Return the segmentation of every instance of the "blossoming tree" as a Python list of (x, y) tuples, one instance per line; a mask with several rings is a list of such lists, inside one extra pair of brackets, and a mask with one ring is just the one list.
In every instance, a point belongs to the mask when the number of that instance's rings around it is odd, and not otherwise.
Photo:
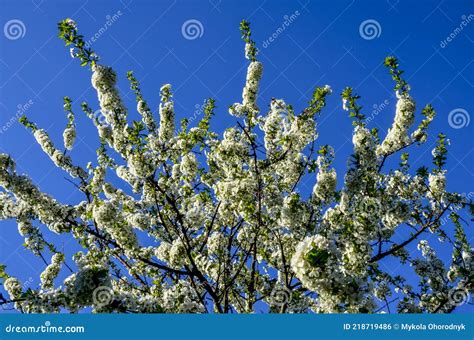
[[(75, 205), (61, 203), (43, 192), (26, 176), (16, 173), (14, 160), (5, 154), (0, 155), (0, 218), (16, 220), (26, 248), (45, 261), (37, 289), (25, 289), (19, 279), (10, 275), (7, 266), (0, 266), (0, 274), (7, 295), (0, 295), (0, 303), (25, 312), (75, 312), (89, 307), (95, 312), (250, 313), (268, 306), (268, 311), (276, 313), (331, 312), (369, 313), (386, 311), (411, 312), (450, 312), (473, 292), (473, 252), (462, 225), (469, 223), (457, 212), (472, 205), (464, 196), (446, 191), (445, 163), (448, 141), (441, 133), (433, 153), (433, 166), (411, 169), (409, 159), (409, 148), (423, 145), (427, 138), (427, 130), (436, 113), (429, 104), (421, 110), (421, 122), (415, 128), (415, 103), (396, 59), (390, 56), (384, 61), (394, 81), (397, 100), (394, 121), (387, 133), (367, 129), (357, 94), (349, 87), (342, 92), (343, 107), (353, 120), (353, 155), (338, 190), (336, 172), (332, 165), (334, 152), (330, 145), (317, 146), (316, 121), (332, 91), (328, 85), (315, 89), (307, 107), (299, 113), (281, 99), (272, 99), (269, 110), (264, 112), (257, 106), (257, 95), (263, 68), (247, 21), (240, 26), (249, 65), (241, 102), (231, 105), (228, 112), (236, 118), (236, 126), (225, 130), (222, 137), (208, 128), (215, 111), (215, 99), (207, 99), (202, 120), (192, 128), (184, 118), (176, 129), (171, 84), (160, 88), (159, 120), (154, 116), (132, 71), (128, 76), (142, 120), (130, 122), (116, 86), (116, 75), (111, 68), (99, 63), (99, 57), (86, 46), (73, 20), (67, 19), (59, 23), (59, 36), (71, 47), (71, 55), (92, 70), (92, 80), (105, 121), (100, 121), (86, 102), (81, 108), (96, 126), (100, 140), (96, 159), (82, 168), (67, 153), (73, 148), (76, 134), (72, 99), (64, 97), (64, 107), (68, 121), (64, 134), (64, 148), (54, 145), (46, 131), (24, 117), (19, 121), (31, 130), (38, 143), (55, 165), (67, 172), (84, 196), (84, 200)], [(71, 235), (84, 249), (72, 255), (62, 253), (47, 239), (50, 232)], [(389, 258), (406, 266), (412, 266), (420, 281), (385, 272), (379, 262)], [(422, 236), (433, 233), (452, 253), (450, 263), (444, 263)], [(306, 196), (298, 189), (304, 176), (314, 178), (314, 189)], [(392, 237), (403, 228), (412, 230), (403, 242), (395, 242)], [(123, 181), (120, 189), (105, 179), (112, 171)], [(387, 169), (387, 158), (400, 157), (399, 167)], [(410, 254), (406, 248), (417, 242), (420, 254)], [(449, 216), (452, 223), (441, 225), (443, 216)]]

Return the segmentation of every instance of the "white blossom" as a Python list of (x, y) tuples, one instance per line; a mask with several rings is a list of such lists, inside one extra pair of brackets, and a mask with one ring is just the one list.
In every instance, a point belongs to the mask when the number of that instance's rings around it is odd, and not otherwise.
[(407, 94), (402, 95), (397, 95), (398, 100), (397, 100), (395, 117), (393, 123), (381, 145), (377, 149), (377, 155), (386, 155), (397, 151), (403, 147), (409, 144), (411, 140), (408, 134), (408, 130), (414, 122), (415, 106), (415, 101)]
[(246, 83), (243, 89), (242, 98), (242, 103), (236, 103), (231, 106), (229, 110), (229, 113), (237, 117), (243, 116), (247, 113), (255, 113), (259, 111), (256, 102), (257, 98), (257, 94), (260, 81), (263, 71), (263, 66), (260, 62), (256, 61), (252, 61), (249, 65), (247, 71)]
[(160, 90), (161, 98), (161, 103), (159, 108), (160, 118), (159, 138), (162, 143), (168, 142), (172, 138), (174, 134), (174, 106), (173, 101), (171, 101), (171, 84), (167, 84), (162, 86)]
[(63, 137), (65, 149), (72, 150), (73, 146), (76, 136), (76, 131), (74, 127), (72, 126), (67, 128), (66, 128), (63, 133)]
[(54, 254), (51, 260), (51, 264), (47, 266), (45, 270), (41, 273), (40, 277), (41, 281), (42, 289), (49, 289), (53, 288), (53, 281), (58, 275), (61, 268), (61, 265), (64, 260), (64, 255), (61, 253), (57, 253), (55, 254)]

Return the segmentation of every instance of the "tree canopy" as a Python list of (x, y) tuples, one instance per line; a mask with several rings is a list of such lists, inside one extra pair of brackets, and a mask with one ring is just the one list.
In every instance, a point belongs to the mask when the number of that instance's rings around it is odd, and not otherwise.
[[(46, 131), (24, 116), (19, 121), (31, 131), (44, 152), (56, 166), (68, 173), (85, 198), (77, 204), (62, 203), (39, 189), (27, 176), (17, 173), (14, 160), (6, 154), (0, 154), (0, 219), (14, 219), (25, 241), (24, 246), (45, 261), (39, 287), (25, 289), (20, 280), (10, 275), (6, 265), (0, 266), (0, 273), (7, 296), (0, 295), (0, 305), (10, 305), (22, 312), (74, 312), (89, 308), (94, 312), (155, 313), (250, 313), (265, 305), (271, 313), (307, 313), (451, 312), (473, 292), (473, 251), (463, 227), (469, 223), (461, 217), (461, 209), (473, 207), (469, 197), (447, 191), (445, 165), (450, 141), (441, 133), (433, 152), (433, 163), (414, 170), (410, 165), (410, 149), (424, 146), (436, 110), (428, 103), (419, 113), (396, 57), (387, 57), (384, 63), (393, 80), (397, 99), (393, 123), (386, 133), (368, 129), (358, 95), (349, 86), (341, 92), (342, 106), (353, 122), (353, 152), (345, 174), (337, 174), (332, 164), (335, 154), (332, 146), (319, 143), (316, 123), (333, 91), (328, 85), (315, 88), (306, 108), (298, 112), (282, 99), (272, 99), (268, 110), (259, 109), (257, 97), (263, 70), (248, 22), (242, 21), (240, 27), (249, 63), (241, 100), (227, 109), (237, 123), (220, 135), (209, 128), (216, 110), (216, 98), (206, 99), (201, 120), (194, 127), (185, 118), (176, 126), (172, 86), (166, 83), (160, 90), (159, 118), (155, 116), (142, 94), (139, 82), (131, 71), (127, 75), (142, 119), (131, 121), (116, 85), (117, 76), (85, 43), (72, 18), (58, 23), (59, 36), (70, 49), (71, 56), (90, 69), (104, 120), (99, 119), (87, 102), (79, 106), (96, 127), (100, 140), (96, 158), (84, 166), (76, 164), (70, 155), (76, 136), (74, 100), (63, 97), (67, 123), (63, 134), (64, 146), (56, 146)], [(47, 237), (51, 233), (70, 234), (84, 249), (74, 254), (64, 254)], [(388, 273), (378, 264), (386, 258), (393, 258), (404, 266), (412, 266), (419, 282)], [(428, 233), (437, 235), (441, 244), (452, 251), (450, 263), (440, 260), (433, 247), (422, 237)], [(307, 195), (300, 188), (303, 177), (313, 178), (314, 187)], [(401, 229), (410, 230), (402, 242), (395, 241), (393, 236)], [(387, 159), (399, 157), (398, 167), (388, 168)], [(407, 247), (417, 242), (419, 254), (409, 254)], [(108, 178), (115, 175), (123, 181), (118, 188)], [(69, 273), (62, 283), (57, 278), (61, 272)], [(451, 223), (441, 223), (448, 215)]]

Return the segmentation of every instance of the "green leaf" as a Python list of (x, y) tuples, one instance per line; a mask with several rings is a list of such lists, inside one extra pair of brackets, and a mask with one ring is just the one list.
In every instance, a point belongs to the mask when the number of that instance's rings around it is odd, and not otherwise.
[(5, 279), (6, 279), (10, 276), (6, 273), (5, 268), (6, 270), (6, 265), (0, 264), (0, 278)]
[(315, 247), (309, 252), (307, 254), (305, 259), (313, 266), (316, 267), (320, 267), (325, 265), (330, 255), (326, 250), (318, 249), (320, 248)]
[(421, 177), (426, 179), (428, 176), (428, 168), (424, 166), (423, 166), (418, 169), (417, 168), (416, 174)]

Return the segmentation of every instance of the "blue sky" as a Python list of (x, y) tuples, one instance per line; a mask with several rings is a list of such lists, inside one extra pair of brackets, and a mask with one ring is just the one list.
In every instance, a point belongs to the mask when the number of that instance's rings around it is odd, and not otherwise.
[[(411, 159), (414, 168), (431, 162), (431, 153), (437, 132), (445, 132), (451, 140), (447, 165), (449, 190), (474, 194), (473, 182), (474, 158), (472, 137), (474, 122), (467, 123), (474, 111), (472, 98), (474, 83), (473, 45), (474, 41), (474, 20), (471, 1), (367, 1), (194, 1), (104, 1), (0, 0), (0, 70), (0, 152), (10, 153), (17, 162), (18, 171), (28, 174), (40, 188), (66, 203), (77, 203), (83, 198), (44, 155), (29, 132), (16, 121), (18, 111), (25, 111), (29, 118), (48, 130), (56, 144), (60, 145), (66, 121), (61, 99), (66, 95), (72, 98), (80, 137), (71, 155), (76, 162), (84, 165), (94, 157), (98, 142), (94, 128), (81, 112), (79, 103), (86, 100), (94, 110), (99, 109), (95, 93), (91, 86), (89, 69), (80, 67), (57, 37), (56, 22), (67, 17), (74, 18), (87, 42), (94, 34), (99, 36), (91, 46), (101, 58), (101, 63), (113, 66), (119, 77), (118, 85), (133, 117), (137, 117), (134, 98), (125, 75), (128, 70), (133, 70), (140, 81), (145, 98), (154, 109), (159, 105), (159, 88), (167, 82), (173, 85), (177, 119), (195, 117), (197, 108), (206, 98), (215, 97), (218, 110), (211, 127), (220, 132), (236, 123), (226, 112), (229, 105), (240, 100), (247, 66), (238, 29), (239, 23), (244, 18), (251, 22), (254, 40), (260, 50), (259, 59), (265, 64), (258, 105), (265, 109), (272, 97), (283, 98), (299, 111), (305, 107), (315, 86), (330, 85), (334, 91), (319, 121), (319, 145), (331, 144), (336, 151), (335, 165), (341, 179), (351, 152), (351, 122), (341, 107), (340, 92), (346, 86), (352, 86), (360, 96), (366, 117), (371, 117), (368, 125), (386, 131), (393, 119), (395, 100), (392, 81), (382, 63), (386, 55), (398, 56), (419, 109), (430, 102), (438, 112), (428, 141), (423, 148), (415, 149)], [(8, 264), (10, 272), (35, 286), (43, 263), (21, 248), (22, 241), (13, 222), (3, 220), (0, 224), (0, 263)], [(198, 21), (199, 34), (191, 39), (183, 34), (183, 24), (189, 20)], [(63, 237), (53, 237), (68, 250), (76, 249), (74, 244)], [(364, 21), (375, 28), (375, 32), (362, 30)], [(449, 120), (450, 113), (466, 120)], [(6, 28), (19, 23), (19, 32)], [(115, 16), (113, 23), (107, 27), (107, 17)], [(470, 229), (467, 233), (472, 240), (473, 233)], [(440, 252), (448, 259), (449, 253)]]

